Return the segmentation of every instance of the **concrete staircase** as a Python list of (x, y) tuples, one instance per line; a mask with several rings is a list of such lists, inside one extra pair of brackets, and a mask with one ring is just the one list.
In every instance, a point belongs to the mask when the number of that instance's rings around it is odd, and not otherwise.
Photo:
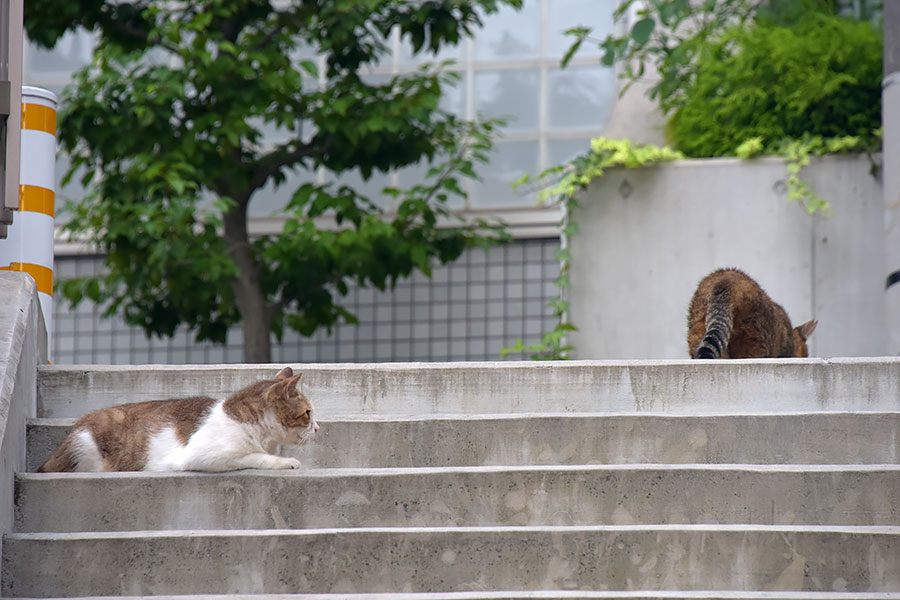
[[(2, 595), (16, 598), (149, 596), (197, 600), (228, 597), (378, 600), (587, 599), (900, 599), (900, 360), (809, 360), (782, 361), (521, 363), (422, 365), (302, 365), (304, 392), (315, 404), (322, 427), (315, 442), (295, 454), (308, 468), (290, 472), (249, 471), (223, 474), (18, 474), (16, 481), (16, 531), (3, 539)], [(49, 454), (79, 414), (114, 403), (198, 394), (223, 395), (276, 372), (277, 367), (153, 367), (41, 368), (38, 380), (39, 418), (29, 424), (26, 443), (29, 472)]]

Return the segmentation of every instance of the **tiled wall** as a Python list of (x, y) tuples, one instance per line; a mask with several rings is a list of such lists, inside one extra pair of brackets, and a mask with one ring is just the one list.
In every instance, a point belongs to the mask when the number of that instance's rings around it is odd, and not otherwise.
[[(519, 336), (532, 343), (556, 324), (546, 304), (558, 294), (554, 282), (559, 272), (559, 262), (553, 257), (558, 246), (558, 239), (532, 239), (494, 248), (469, 250), (454, 264), (435, 267), (431, 280), (419, 274), (398, 283), (393, 292), (352, 288), (344, 305), (359, 318), (361, 324), (336, 327), (330, 336), (323, 331), (311, 338), (303, 338), (294, 331), (287, 331), (282, 342), (273, 345), (272, 359), (277, 362), (346, 362), (500, 360), (500, 348), (512, 345)], [(97, 307), (86, 301), (73, 311), (57, 294), (54, 311), (53, 364), (242, 363), (241, 331), (233, 329), (225, 346), (195, 342), (189, 332), (181, 331), (172, 339), (147, 338), (142, 330), (127, 326), (119, 317), (103, 320)], [(99, 256), (66, 256), (56, 258), (55, 273), (58, 278), (96, 274), (103, 266)]]

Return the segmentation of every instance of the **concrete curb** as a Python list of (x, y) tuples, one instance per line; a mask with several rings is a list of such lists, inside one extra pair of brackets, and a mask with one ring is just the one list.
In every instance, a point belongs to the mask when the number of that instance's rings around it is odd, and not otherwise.
[[(284, 451), (311, 467), (397, 467), (428, 466), (668, 463), (868, 464), (875, 463), (900, 463), (900, 446), (884, 441), (900, 439), (900, 412), (696, 416), (633, 414), (611, 415), (587, 414), (541, 414), (431, 416), (389, 420), (373, 415), (340, 420), (320, 420), (321, 429), (311, 443), (297, 449), (288, 448)], [(37, 419), (28, 423), (28, 471), (34, 471), (57, 447), (71, 427), (74, 419)]]
[[(492, 590), (607, 589), (753, 590), (824, 591), (838, 584), (847, 592), (900, 592), (900, 527), (804, 527), (728, 525), (481, 528), (384, 528), (245, 531), (42, 534), (11, 534), (5, 543), (13, 550), (4, 561), (4, 595), (133, 595), (217, 593), (341, 593), (444, 590), (450, 592), (464, 591), (473, 583)], [(108, 577), (99, 578), (84, 566), (85, 556), (103, 565)]]
[[(581, 591), (505, 591), (501, 592), (475, 591), (476, 592), (436, 593), (307, 594), (245, 594), (240, 597), (244, 600), (891, 600), (900, 598), (900, 593), (783, 592), (707, 591), (677, 592)], [(153, 596), (153, 600), (234, 600), (234, 595), (204, 595)], [(123, 596), (92, 596), (66, 599), (71, 600), (122, 600)], [(26, 598), (19, 598), (15, 600), (38, 600)]]
[[(809, 412), (814, 411), (900, 411), (900, 357), (866, 359), (800, 359), (712, 361), (579, 361), (539, 362), (289, 365), (304, 374), (303, 389), (322, 419), (351, 414), (401, 415), (559, 412), (701, 414)], [(38, 388), (40, 414), (47, 418), (76, 417), (95, 409), (126, 402), (204, 395), (223, 397), (259, 379), (273, 376), (281, 365), (206, 366), (46, 367), (40, 370)]]
[(17, 532), (80, 532), (200, 529), (311, 529), (335, 527), (562, 526), (719, 523), (773, 525), (900, 526), (900, 465), (841, 466), (821, 465), (621, 465), (613, 466), (479, 467), (345, 469), (275, 472), (251, 471), (223, 474), (81, 473), (21, 474), (17, 479)]

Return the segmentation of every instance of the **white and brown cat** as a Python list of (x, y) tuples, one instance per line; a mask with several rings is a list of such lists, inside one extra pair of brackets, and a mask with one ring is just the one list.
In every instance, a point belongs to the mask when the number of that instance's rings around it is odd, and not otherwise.
[(125, 404), (96, 411), (81, 418), (51, 457), (38, 468), (38, 472), (101, 471), (202, 471), (217, 472), (244, 469), (292, 469), (300, 466), (299, 460), (276, 455), (277, 445), (303, 445), (318, 429), (311, 402), (297, 388), (301, 376), (286, 366), (272, 379), (259, 381), (241, 390), (224, 400), (202, 397)]

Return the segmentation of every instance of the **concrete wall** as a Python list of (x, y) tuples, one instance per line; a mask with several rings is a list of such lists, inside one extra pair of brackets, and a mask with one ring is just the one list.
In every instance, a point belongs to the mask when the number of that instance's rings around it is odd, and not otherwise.
[[(637, 143), (661, 145), (666, 144), (665, 133), (665, 118), (658, 106), (657, 102), (649, 97), (651, 87), (658, 81), (651, 75), (634, 83), (618, 97), (612, 109), (604, 129), (603, 136), (611, 138), (625, 138)], [(618, 80), (620, 94), (624, 87), (624, 80)]]
[(810, 340), (810, 356), (876, 356), (886, 354), (884, 267), (884, 207), (880, 182), (870, 174), (871, 163), (866, 156), (826, 157), (805, 168), (803, 176), (831, 204), (831, 216), (809, 215), (799, 203), (787, 200), (784, 163), (778, 159), (743, 161), (736, 159), (691, 160), (645, 168), (610, 170), (582, 195), (582, 208), (573, 215), (581, 231), (571, 239), (571, 320), (580, 330), (571, 336), (579, 359), (687, 358), (686, 323), (688, 303), (701, 278), (718, 267), (738, 267), (749, 273), (787, 311), (795, 325), (815, 317), (820, 323)]
[(36, 415), (36, 386), (37, 364), (46, 362), (47, 351), (46, 332), (34, 280), (25, 273), (0, 271), (0, 534), (11, 532), (14, 524), (14, 473), (25, 469), (25, 419)]

